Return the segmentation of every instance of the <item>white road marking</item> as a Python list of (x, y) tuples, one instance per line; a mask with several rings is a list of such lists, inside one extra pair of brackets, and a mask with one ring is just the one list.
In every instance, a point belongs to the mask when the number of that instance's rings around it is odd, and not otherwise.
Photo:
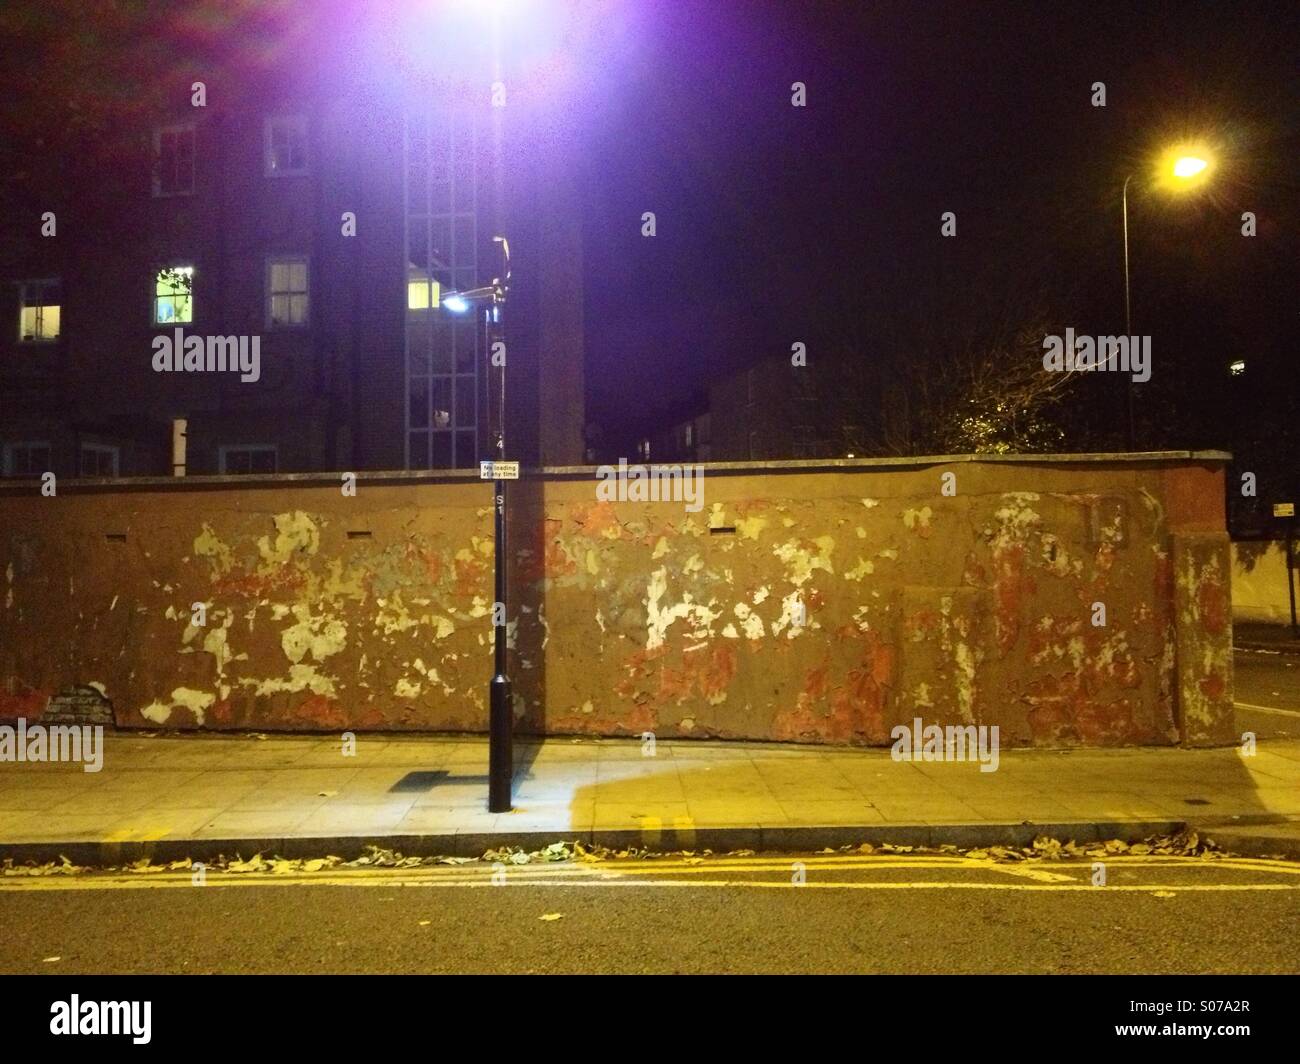
[(1300, 711), (1283, 709), (1239, 702), (1234, 702), (1235, 707), (1268, 714), (1296, 717), (1300, 717)]

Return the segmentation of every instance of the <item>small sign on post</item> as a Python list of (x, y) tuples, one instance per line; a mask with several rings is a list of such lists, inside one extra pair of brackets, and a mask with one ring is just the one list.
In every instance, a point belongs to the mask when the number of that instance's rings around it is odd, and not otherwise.
[(480, 479), (489, 480), (519, 480), (519, 461), (480, 461)]

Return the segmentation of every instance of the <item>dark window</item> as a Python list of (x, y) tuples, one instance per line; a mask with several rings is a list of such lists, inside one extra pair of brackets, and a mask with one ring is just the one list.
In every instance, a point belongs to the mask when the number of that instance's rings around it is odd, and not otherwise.
[(159, 128), (155, 133), (155, 165), (153, 190), (155, 196), (191, 195), (194, 189), (195, 135), (193, 125), (177, 125)]
[(4, 476), (15, 477), (39, 476), (51, 469), (51, 450), (48, 443), (23, 442), (5, 445), (3, 457)]
[(277, 469), (277, 453), (275, 448), (270, 446), (243, 446), (239, 447), (221, 447), (220, 452), (220, 460), (221, 472), (225, 474), (260, 474), (275, 473)]

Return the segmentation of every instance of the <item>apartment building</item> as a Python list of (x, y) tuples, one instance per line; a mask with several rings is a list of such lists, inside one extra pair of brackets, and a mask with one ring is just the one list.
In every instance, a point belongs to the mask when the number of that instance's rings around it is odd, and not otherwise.
[[(40, 475), (113, 477), (472, 467), (490, 452), (489, 362), (480, 312), (451, 313), (445, 296), (487, 284), (502, 271), (498, 236), (507, 236), (512, 256), (511, 290), (503, 315), (507, 347), (508, 453), (529, 463), (581, 461), (583, 424), (582, 257), (576, 149), (554, 133), (553, 115), (543, 107), (496, 107), (486, 82), (429, 85), (389, 69), (362, 70), (342, 79), (325, 65), (290, 56), (254, 77), (159, 87), (160, 106), (117, 131), (111, 165), (66, 187), (28, 188), (6, 210), (11, 236), (0, 250), (0, 469), (8, 478)], [(216, 351), (257, 350), (257, 375), (156, 357), (168, 344), (215, 343)]]

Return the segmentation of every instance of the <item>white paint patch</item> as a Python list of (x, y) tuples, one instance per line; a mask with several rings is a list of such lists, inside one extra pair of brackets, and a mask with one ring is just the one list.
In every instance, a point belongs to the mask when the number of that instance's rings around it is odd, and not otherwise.
[(309, 690), (314, 694), (333, 697), (336, 693), (335, 683), (330, 677), (320, 674), (314, 664), (298, 663), (290, 666), (288, 677), (283, 679), (269, 678), (261, 681), (246, 679), (240, 681), (241, 686), (253, 688), (256, 695), (264, 695), (282, 692), (298, 692)]
[(845, 579), (853, 581), (861, 581), (865, 576), (870, 575), (874, 572), (874, 565), (872, 561), (859, 558), (858, 565), (852, 569), (845, 572), (844, 575)]
[(681, 602), (667, 607), (661, 607), (660, 603), (667, 591), (667, 570), (663, 566), (652, 573), (644, 600), (647, 610), (647, 650), (654, 650), (664, 644), (668, 628), (679, 619), (687, 620), (692, 625), (691, 638), (700, 639), (712, 636), (712, 626), (722, 613), (706, 605), (694, 602), (690, 593), (685, 593)]
[(908, 509), (903, 512), (902, 519), (905, 526), (910, 531), (929, 530), (933, 513), (929, 506), (924, 506), (919, 509)]
[(774, 548), (773, 553), (786, 565), (788, 582), (800, 587), (809, 580), (815, 570), (833, 573), (830, 555), (834, 548), (833, 537), (823, 536), (813, 541), (818, 549), (815, 553), (795, 540), (791, 540)]
[(741, 626), (747, 638), (751, 640), (757, 640), (763, 638), (765, 631), (762, 619), (758, 614), (753, 612), (746, 603), (737, 603), (734, 608), (734, 614), (741, 622)]
[(344, 621), (323, 616), (312, 616), (309, 607), (305, 605), (295, 605), (292, 612), (299, 622), (287, 628), (281, 633), (281, 643), (284, 654), (291, 663), (299, 663), (309, 654), (315, 661), (320, 662), (344, 649), (347, 636), (347, 627)]

